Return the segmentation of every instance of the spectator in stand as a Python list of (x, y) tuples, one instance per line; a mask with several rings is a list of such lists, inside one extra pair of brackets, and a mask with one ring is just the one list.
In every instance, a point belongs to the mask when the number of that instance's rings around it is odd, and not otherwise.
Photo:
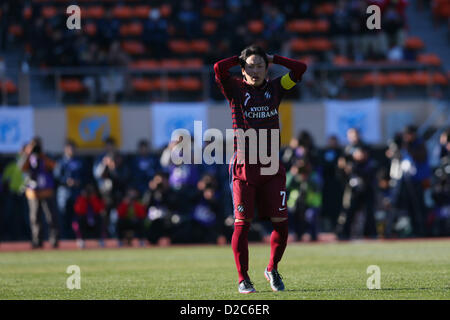
[(432, 197), (436, 205), (434, 218), (432, 222), (431, 235), (444, 236), (450, 236), (450, 129), (445, 130), (441, 136), (440, 142), (442, 147), (440, 162), (434, 173), (433, 178), (434, 182), (432, 186)]
[(168, 22), (165, 18), (161, 17), (160, 9), (156, 8), (152, 8), (149, 15), (149, 18), (144, 22), (143, 27), (142, 39), (145, 44), (151, 51), (152, 56), (158, 59), (163, 58), (168, 56), (168, 43), (169, 35), (167, 30), (168, 28)]
[[(100, 87), (101, 101), (105, 101), (110, 102), (117, 101), (117, 98), (121, 96), (123, 92), (128, 89), (126, 85), (127, 81), (127, 77), (121, 73), (111, 73), (111, 74), (100, 76)], [(107, 66), (118, 67), (125, 67), (129, 64), (131, 60), (129, 56), (121, 49), (119, 40), (114, 40), (110, 45), (105, 53), (105, 61)]]
[(320, 159), (323, 178), (322, 196), (327, 201), (323, 201), (322, 210), (322, 216), (325, 229), (334, 231), (342, 204), (343, 185), (337, 175), (337, 166), (338, 160), (341, 156), (342, 150), (339, 145), (337, 136), (330, 136), (328, 139), (327, 144), (321, 155)]
[[(179, 195), (181, 197), (185, 199), (185, 206), (182, 208), (185, 209), (185, 213), (189, 213), (192, 208), (193, 203), (193, 198), (196, 192), (195, 187), (198, 183), (200, 171), (200, 166), (193, 164), (193, 149), (189, 156), (181, 154), (185, 151), (178, 146), (185, 139), (189, 139), (185, 136), (180, 135), (176, 141), (171, 141), (162, 153), (160, 160), (161, 166), (164, 171), (169, 173), (169, 184)], [(187, 164), (185, 160), (180, 164), (175, 164), (172, 160), (172, 155), (176, 155), (186, 160), (190, 157), (189, 162), (192, 164)], [(191, 145), (194, 145), (194, 141), (192, 137)]]
[(428, 161), (428, 156), (426, 147), (422, 138), (417, 135), (417, 126), (411, 125), (406, 127), (403, 133), (403, 144), (400, 151), (401, 155), (401, 162), (400, 167), (402, 171), (402, 175), (399, 184), (399, 188), (395, 202), (396, 208), (403, 210), (408, 213), (411, 223), (413, 236), (425, 236), (425, 224), (426, 214), (425, 197), (424, 193), (430, 184), (431, 170)]
[(175, 19), (176, 28), (179, 35), (185, 38), (190, 39), (195, 39), (201, 37), (201, 29), (199, 11), (200, 8), (196, 7), (196, 6), (192, 0), (182, 0), (178, 8), (176, 8), (177, 13), (175, 13), (177, 19)]
[(9, 240), (23, 240), (29, 238), (28, 221), (27, 217), (26, 200), (24, 195), (25, 183), (24, 175), (21, 168), (22, 164), (19, 162), (24, 151), (23, 147), (21, 151), (16, 157), (16, 158), (7, 163), (3, 170), (0, 170), (2, 172), (1, 179), (1, 192), (3, 196), (3, 222), (0, 226), (0, 239)]
[(103, 18), (97, 19), (97, 34), (95, 42), (97, 42), (101, 47), (108, 46), (116, 39), (118, 38), (120, 26), (120, 20), (114, 17), (113, 14), (112, 9), (107, 9)]
[(192, 231), (191, 242), (209, 243), (214, 243), (218, 242), (221, 231), (221, 226), (223, 222), (223, 215), (221, 211), (220, 203), (217, 190), (218, 184), (215, 177), (207, 174), (203, 176), (198, 183), (197, 186), (198, 193), (195, 199), (196, 204), (192, 213), (192, 226), (191, 224)]
[(143, 203), (147, 209), (149, 226), (147, 234), (147, 238), (150, 243), (156, 243), (161, 240), (169, 244), (171, 235), (173, 222), (172, 221), (172, 217), (178, 210), (181, 205), (178, 200), (179, 199), (174, 191), (170, 188), (168, 174), (158, 171), (148, 185), (148, 189), (143, 197)]
[(77, 197), (74, 203), (74, 211), (76, 215), (76, 219), (73, 221), (72, 225), (77, 241), (78, 248), (85, 248), (85, 239), (92, 238), (98, 239), (100, 247), (104, 247), (104, 241), (102, 231), (102, 224), (105, 213), (105, 205), (98, 193), (94, 185), (89, 183), (84, 188)]
[(64, 147), (64, 152), (62, 157), (56, 164), (54, 174), (58, 184), (56, 192), (57, 202), (60, 214), (61, 230), (61, 237), (66, 239), (73, 238), (72, 225), (74, 218), (74, 204), (75, 200), (79, 194), (83, 185), (87, 180), (87, 175), (86, 168), (81, 158), (76, 155), (76, 147), (73, 141), (67, 140)]
[(291, 167), (286, 176), (287, 204), (289, 215), (289, 221), (291, 228), (295, 233), (296, 238), (301, 242), (302, 236), (306, 233), (310, 234), (311, 241), (318, 241), (319, 219), (320, 208), (322, 204), (321, 185), (320, 176), (314, 170), (310, 162), (305, 159), (297, 159)]
[(263, 32), (263, 36), (268, 43), (268, 51), (274, 51), (278, 50), (287, 39), (286, 37), (286, 33), (284, 32), (285, 18), (283, 14), (276, 6), (268, 4), (264, 4), (263, 7), (263, 22), (265, 27)]
[(146, 214), (145, 206), (139, 201), (139, 192), (133, 188), (129, 188), (125, 196), (119, 204), (117, 208), (118, 216), (117, 226), (118, 240), (119, 247), (125, 243), (129, 246), (132, 245), (133, 238), (137, 237), (141, 246), (145, 245), (144, 221)]
[(308, 131), (301, 131), (297, 138), (291, 139), (289, 146), (284, 151), (282, 156), (282, 160), (288, 170), (291, 165), (299, 159), (303, 159), (312, 165), (312, 167), (316, 168), (318, 164), (319, 160), (319, 156), (312, 137)]
[(143, 139), (138, 142), (137, 150), (137, 154), (132, 158), (131, 163), (131, 176), (133, 180), (132, 185), (143, 195), (148, 188), (149, 181), (153, 178), (156, 172), (159, 171), (159, 164), (157, 158), (150, 154), (150, 149), (148, 140)]
[(405, 36), (404, 30), (405, 26), (404, 24), (404, 20), (398, 11), (397, 11), (394, 3), (390, 3), (385, 9), (383, 13), (382, 18), (383, 34), (386, 38), (384, 41), (391, 44), (396, 47), (403, 47)]
[(338, 220), (338, 236), (340, 240), (349, 240), (354, 232), (359, 233), (359, 230), (355, 230), (355, 222), (358, 221), (357, 215), (360, 211), (364, 212), (362, 221), (364, 221), (363, 228), (363, 235), (375, 239), (377, 235), (374, 212), (375, 208), (375, 198), (376, 166), (374, 161), (370, 158), (368, 149), (366, 147), (358, 146), (352, 149), (351, 156), (346, 158), (345, 162), (338, 164), (346, 181), (343, 199), (343, 211)]
[(331, 36), (336, 44), (338, 54), (349, 58), (349, 44), (350, 40), (349, 36), (351, 29), (350, 30), (351, 25), (349, 22), (350, 18), (346, 0), (338, 0), (335, 10), (331, 18), (330, 29)]
[(53, 175), (53, 171), (56, 163), (44, 153), (41, 138), (35, 137), (25, 148), (21, 161), (23, 171), (27, 175), (26, 182), (26, 188), (25, 193), (28, 200), (32, 238), (32, 248), (34, 249), (43, 247), (44, 236), (43, 231), (43, 215), (45, 215), (49, 228), (49, 240), (53, 248), (57, 248), (59, 239), (58, 216), (56, 202), (54, 192), (55, 183)]
[(125, 189), (129, 179), (129, 174), (128, 169), (124, 162), (123, 158), (116, 148), (115, 140), (111, 137), (108, 137), (105, 141), (105, 150), (100, 157), (97, 158), (94, 164), (93, 173), (95, 179), (102, 198), (105, 203), (106, 209), (106, 216), (104, 224), (105, 229), (104, 231), (104, 235), (115, 236), (115, 220), (117, 216), (113, 215), (114, 210), (125, 193)]

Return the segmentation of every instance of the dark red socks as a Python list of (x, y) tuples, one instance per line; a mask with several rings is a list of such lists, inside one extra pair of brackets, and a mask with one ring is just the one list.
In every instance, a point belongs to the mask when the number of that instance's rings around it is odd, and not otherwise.
[(285, 250), (287, 244), (288, 232), (288, 220), (285, 220), (281, 222), (272, 222), (273, 227), (274, 229), (271, 235), (270, 244), (271, 242), (271, 254), (269, 264), (267, 268), (269, 272), (270, 270), (278, 268), (278, 263), (281, 259)]
[(239, 283), (245, 279), (249, 279), (247, 271), (248, 271), (248, 234), (250, 227), (250, 222), (240, 221), (234, 223), (234, 230), (231, 243), (237, 269), (239, 277)]

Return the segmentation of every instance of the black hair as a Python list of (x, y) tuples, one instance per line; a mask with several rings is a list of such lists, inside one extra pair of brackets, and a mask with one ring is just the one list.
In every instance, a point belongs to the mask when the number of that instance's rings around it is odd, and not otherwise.
[(142, 139), (138, 141), (138, 145), (139, 149), (141, 147), (149, 147), (149, 143), (147, 139)]
[(105, 138), (104, 141), (105, 144), (111, 144), (115, 146), (116, 144), (116, 142), (114, 138), (110, 136), (109, 136)]
[(65, 146), (70, 146), (74, 148), (76, 147), (76, 143), (71, 139), (66, 139), (65, 144)]
[(416, 125), (409, 125), (405, 128), (405, 132), (409, 134), (416, 134), (418, 129)]
[(242, 51), (239, 57), (240, 67), (244, 68), (246, 63), (246, 59), (252, 55), (256, 55), (261, 56), (264, 60), (267, 68), (269, 63), (266, 52), (265, 51), (262, 47), (255, 45), (250, 45), (252, 46), (247, 47), (243, 50)]

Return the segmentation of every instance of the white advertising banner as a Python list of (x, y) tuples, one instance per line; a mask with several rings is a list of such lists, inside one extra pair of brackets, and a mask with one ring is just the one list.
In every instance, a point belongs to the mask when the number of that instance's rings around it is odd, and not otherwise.
[(205, 103), (155, 103), (151, 105), (152, 129), (153, 147), (160, 148), (164, 147), (170, 142), (173, 131), (177, 129), (185, 129), (189, 131), (193, 138), (194, 134), (194, 121), (201, 121), (203, 131), (208, 130), (207, 117), (207, 107)]
[(335, 135), (338, 137), (340, 143), (343, 144), (347, 143), (346, 133), (349, 128), (354, 128), (358, 129), (363, 140), (368, 143), (376, 144), (381, 142), (380, 103), (379, 99), (365, 99), (363, 100), (351, 101), (327, 100), (324, 102), (325, 106), (326, 121), (325, 126), (326, 136)]
[(32, 139), (34, 132), (33, 107), (0, 107), (0, 153), (11, 153), (20, 151), (21, 148)]

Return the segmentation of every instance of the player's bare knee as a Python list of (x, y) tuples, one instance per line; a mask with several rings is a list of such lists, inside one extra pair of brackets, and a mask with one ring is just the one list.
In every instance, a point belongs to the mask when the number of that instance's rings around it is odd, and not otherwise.
[(235, 219), (235, 222), (242, 222), (242, 221), (250, 223), (251, 221), (252, 223), (252, 218), (248, 218), (250, 219)]

